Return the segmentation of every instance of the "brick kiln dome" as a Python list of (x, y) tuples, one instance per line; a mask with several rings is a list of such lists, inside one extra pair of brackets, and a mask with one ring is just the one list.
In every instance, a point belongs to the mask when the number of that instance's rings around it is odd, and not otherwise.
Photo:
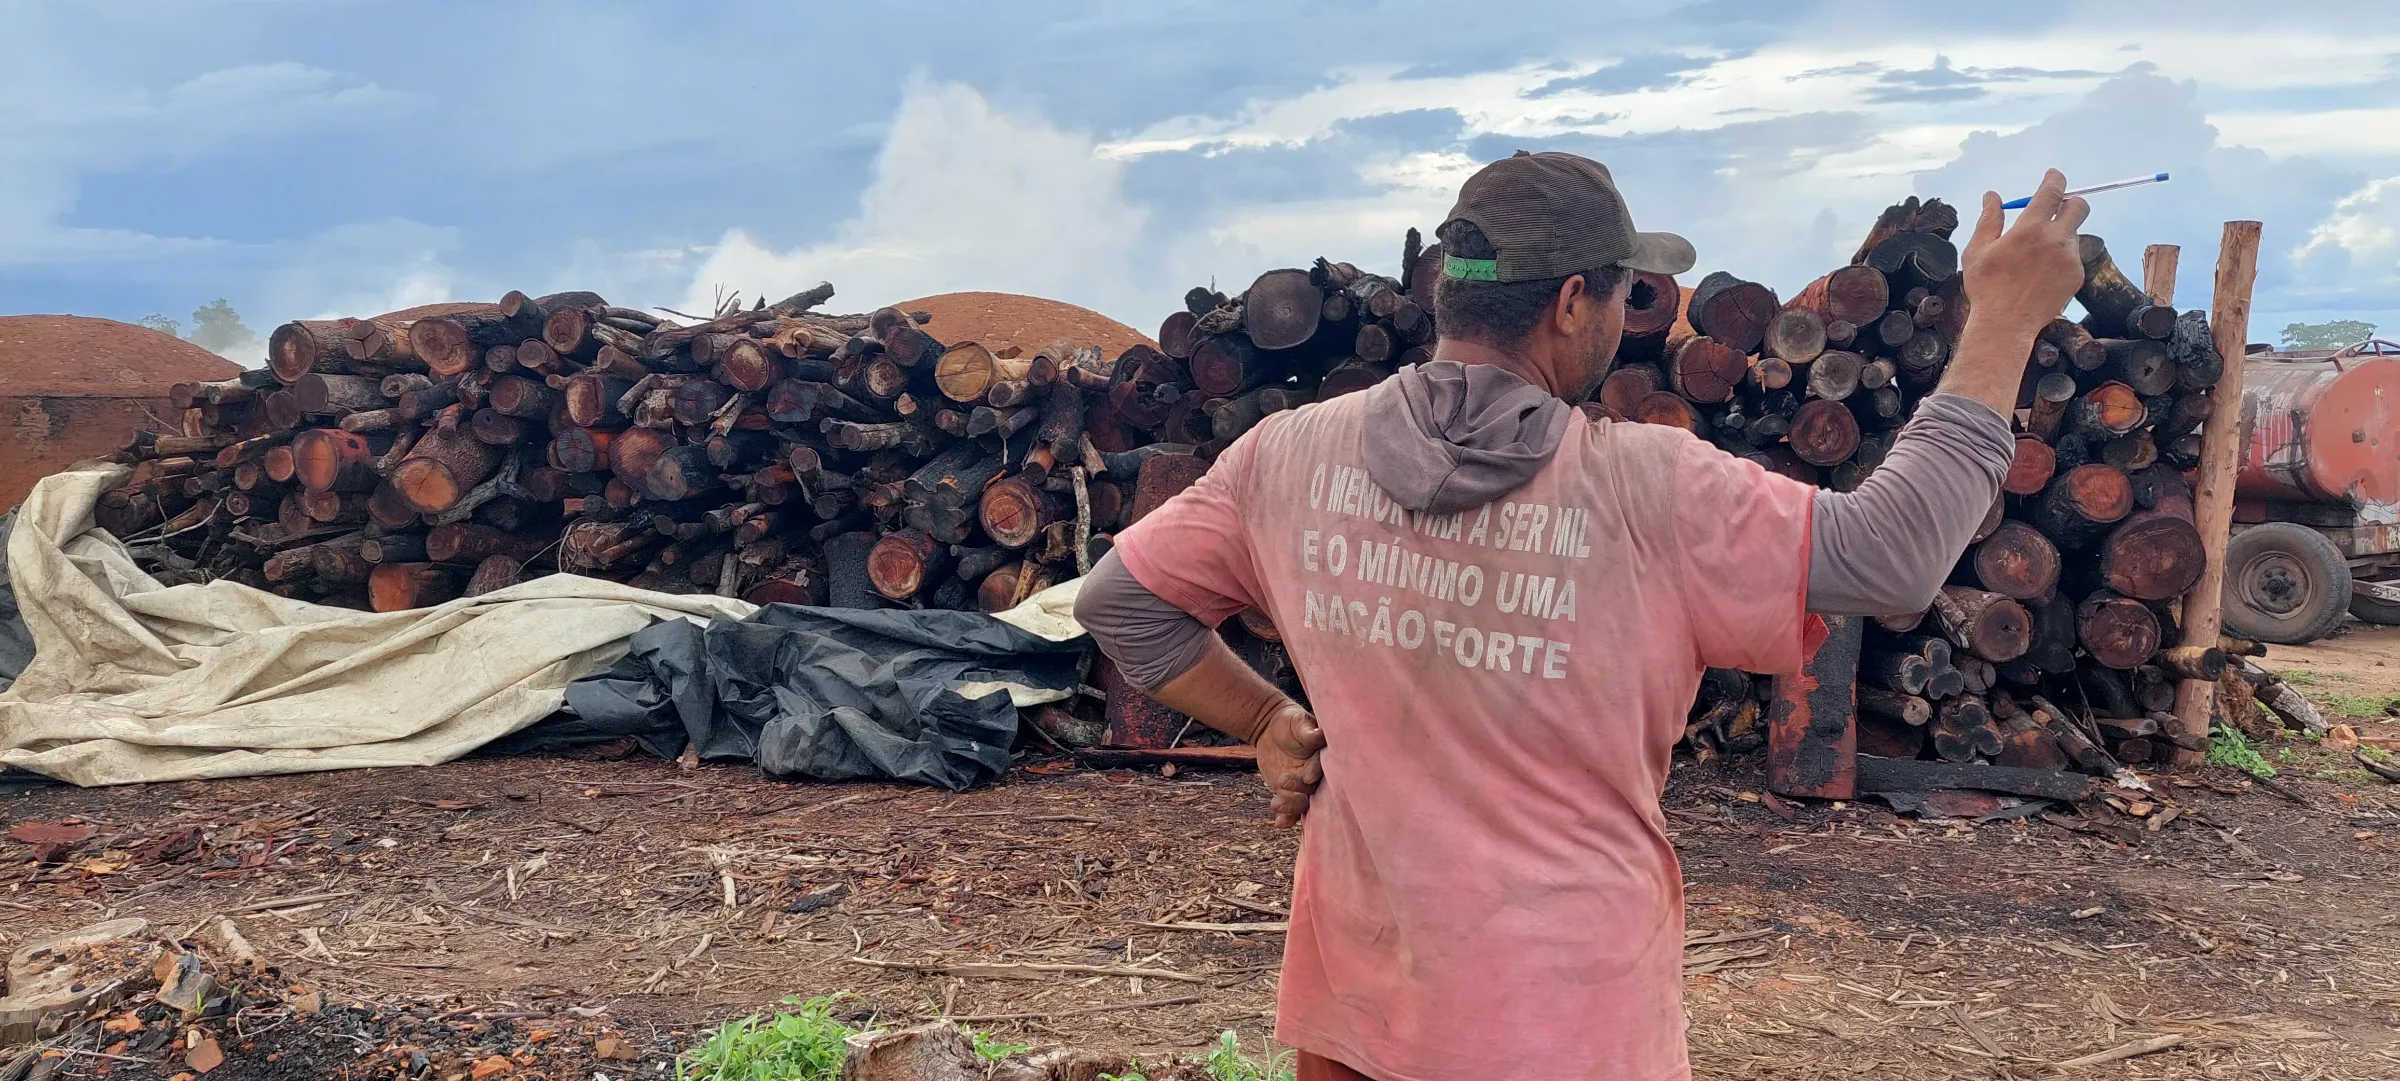
[(904, 311), (930, 313), (933, 317), (924, 330), (943, 344), (972, 340), (994, 350), (1012, 344), (1029, 354), (1062, 339), (1081, 345), (1096, 345), (1109, 360), (1134, 344), (1156, 345), (1147, 335), (1087, 308), (1043, 298), (995, 292), (958, 292), (922, 298), (892, 305)]
[(237, 376), (241, 367), (193, 344), (145, 327), (99, 318), (62, 315), (0, 316), (0, 397), (66, 397), (163, 398), (175, 382), (224, 380)]

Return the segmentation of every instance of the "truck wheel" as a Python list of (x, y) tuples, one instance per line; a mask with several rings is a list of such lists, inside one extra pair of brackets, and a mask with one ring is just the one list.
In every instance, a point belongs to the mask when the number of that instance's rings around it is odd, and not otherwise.
[[(2353, 593), (2349, 610), (2352, 615), (2364, 622), (2386, 625), (2400, 625), (2400, 604)], [(2400, 580), (2376, 583), (2393, 588), (2400, 588)]]
[(2226, 550), (2222, 622), (2240, 636), (2278, 644), (2303, 644), (2330, 634), (2345, 617), (2352, 599), (2352, 577), (2345, 559), (2323, 535), (2312, 529), (2291, 523), (2276, 522), (2253, 526), (2232, 537)]

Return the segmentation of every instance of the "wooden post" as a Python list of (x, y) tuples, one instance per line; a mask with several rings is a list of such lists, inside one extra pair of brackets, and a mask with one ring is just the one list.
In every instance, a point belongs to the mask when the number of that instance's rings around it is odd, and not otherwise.
[(2154, 244), (2145, 249), (2143, 260), (2143, 289), (2154, 305), (2173, 308), (2180, 249), (2178, 245)]
[[(2201, 458), (2195, 483), (2194, 516), (2205, 556), (2203, 572), (2184, 602), (2182, 626), (2184, 646), (2212, 647), (2219, 637), (2225, 554), (2231, 522), (2233, 490), (2243, 441), (2241, 419), (2247, 332), (2262, 226), (2258, 221), (2232, 221), (2224, 224), (2211, 308), (2211, 327), (2216, 347), (2225, 360), (2223, 373), (2211, 393), (2211, 412), (2203, 428)], [(2186, 679), (2179, 685), (2176, 697), (2173, 762), (2179, 765), (2199, 764), (2206, 753), (2184, 748), (2206, 746), (2216, 684)]]

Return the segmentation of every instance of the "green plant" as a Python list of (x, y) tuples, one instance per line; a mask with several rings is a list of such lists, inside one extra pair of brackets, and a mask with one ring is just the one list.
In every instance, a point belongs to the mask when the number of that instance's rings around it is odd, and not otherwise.
[(1221, 1033), (1218, 1044), (1208, 1059), (1209, 1074), (1217, 1081), (1293, 1081), (1295, 1070), (1292, 1053), (1287, 1052), (1271, 1056), (1263, 1066), (1242, 1052), (1238, 1035), (1232, 1029)]
[(2287, 684), (2295, 686), (2313, 686), (2318, 682), (2313, 674), (2307, 671), (2294, 670), (2276, 673), (2278, 679)]
[(2381, 746), (2373, 744), (2361, 744), (2357, 749), (2357, 753), (2362, 757), (2378, 764), (2391, 764), (2395, 757), (2391, 751)]
[(973, 1048), (976, 1055), (988, 1062), (998, 1062), (1019, 1054), (1032, 1050), (1032, 1045), (1010, 1043), (1004, 1042), (985, 1033), (970, 1029), (969, 1033), (973, 1043)]
[(677, 1058), (677, 1081), (837, 1081), (846, 1053), (844, 1040), (857, 1032), (830, 1015), (838, 996), (823, 996), (803, 1000), (794, 995), (783, 1002), (798, 1009), (766, 1018), (755, 1014), (727, 1023), (710, 1033), (697, 1048)]
[(1124, 1074), (1113, 1074), (1103, 1073), (1099, 1075), (1099, 1081), (1148, 1081), (1147, 1076), (1138, 1071), (1130, 1071)]
[(2220, 725), (2213, 728), (2207, 758), (2209, 764), (2236, 768), (2261, 779), (2274, 778), (2278, 772), (2260, 753), (2257, 747), (2239, 730)]
[(2395, 703), (2400, 703), (2400, 698), (2372, 695), (2328, 694), (2321, 699), (2330, 709), (2341, 716), (2351, 718), (2379, 718), (2385, 716)]

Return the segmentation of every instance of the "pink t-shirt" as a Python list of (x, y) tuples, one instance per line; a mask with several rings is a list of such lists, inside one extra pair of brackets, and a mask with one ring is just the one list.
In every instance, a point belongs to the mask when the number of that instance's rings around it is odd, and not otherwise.
[(1814, 619), (1804, 614), (1811, 489), (1664, 426), (1573, 419), (1555, 458), (1516, 492), (1461, 514), (1407, 512), (1368, 478), (1361, 448), (1362, 394), (1273, 416), (1227, 450), (1200, 482), (1121, 534), (1115, 551), (1145, 588), (1212, 625), (1255, 604), (1278, 626), (1326, 734), (1325, 779), (1306, 820), (1279, 998), (1278, 1039), (1389, 1081), (1498, 1077), (1664, 1081), (1688, 1077), (1681, 1006), (1682, 889), (1658, 802), (1704, 666), (1796, 672)]

